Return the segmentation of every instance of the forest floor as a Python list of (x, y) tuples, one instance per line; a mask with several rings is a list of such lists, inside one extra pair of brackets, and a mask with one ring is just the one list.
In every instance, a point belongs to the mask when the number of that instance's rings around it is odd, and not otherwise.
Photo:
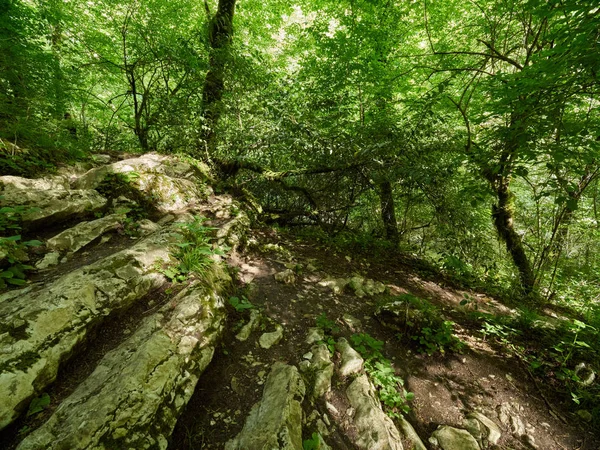
[[(268, 320), (243, 343), (235, 335), (248, 319), (249, 310), (230, 314), (226, 334), (210, 365), (201, 378), (194, 394), (178, 423), (170, 445), (172, 450), (221, 448), (241, 430), (252, 406), (260, 400), (266, 375), (274, 362), (279, 361), (298, 366), (310, 349), (306, 339), (308, 328), (316, 326), (319, 316), (335, 323), (334, 337), (350, 337), (356, 333), (365, 333), (384, 342), (383, 353), (404, 380), (406, 389), (415, 394), (407, 417), (427, 447), (429, 437), (441, 424), (464, 428), (468, 411), (483, 412), (502, 427), (502, 437), (495, 448), (555, 450), (597, 450), (600, 446), (600, 432), (589, 429), (549, 388), (533, 378), (526, 365), (481, 333), (481, 323), (472, 320), (468, 310), (475, 308), (497, 315), (510, 314), (511, 309), (483, 295), (470, 293), (472, 301), (466, 306), (460, 304), (466, 292), (443, 285), (442, 281), (422, 276), (408, 265), (395, 258), (383, 258), (377, 255), (356, 257), (312, 241), (297, 239), (290, 233), (267, 229), (253, 231), (252, 250), (234, 256), (230, 262), (239, 272), (240, 290)], [(378, 296), (359, 298), (351, 292), (335, 293), (321, 282), (327, 279), (357, 275), (385, 283), (391, 295), (409, 293), (428, 300), (437, 306), (448, 319), (454, 321), (456, 334), (465, 345), (461, 352), (428, 355), (417, 353), (415, 345), (397, 338), (397, 333), (385, 327), (374, 317)], [(347, 407), (343, 393), (337, 388), (342, 384), (335, 373), (331, 391), (317, 407), (322, 414), (343, 416)], [(281, 324), (284, 330), (282, 340), (268, 350), (258, 344), (260, 333), (273, 331), (273, 322)], [(275, 281), (274, 275), (295, 264), (314, 267), (312, 272), (300, 272), (292, 284)], [(333, 425), (326, 440), (334, 449), (354, 448), (347, 437)], [(303, 439), (310, 439), (312, 429), (305, 427)], [(339, 424), (343, 417), (332, 417)]]
[[(0, 449), (83, 448), (115, 448), (98, 441), (83, 443), (90, 436), (109, 436), (122, 404), (136, 403), (126, 410), (129, 429), (119, 439), (134, 437), (138, 421), (143, 439), (162, 437), (161, 446), (174, 450), (223, 448), (242, 431), (251, 411), (263, 398), (276, 362), (286, 363), (291, 372), (303, 371), (306, 388), (299, 421), (307, 450), (317, 431), (333, 449), (374, 448), (359, 435), (359, 407), (349, 398), (350, 384), (365, 378), (366, 364), (349, 376), (341, 376), (340, 342), (344, 337), (358, 350), (357, 338), (381, 347), (379, 360), (391, 364), (385, 386), (402, 389), (395, 376), (403, 378), (405, 389), (413, 394), (406, 417), (423, 443), (418, 449), (435, 448), (429, 439), (440, 426), (455, 427), (456, 431), (479, 436), (475, 446), (442, 448), (479, 449), (600, 450), (600, 430), (593, 430), (583, 409), (578, 411), (564, 386), (549, 385), (535, 375), (524, 356), (542, 354), (549, 346), (545, 330), (571, 316), (560, 311), (542, 311), (513, 334), (507, 335), (501, 318), (518, 319), (517, 305), (506, 305), (487, 296), (453, 287), (446, 279), (397, 254), (347, 250), (316, 238), (266, 227), (250, 229), (244, 211), (229, 195), (187, 195), (198, 175), (183, 163), (152, 154), (114, 162), (110, 170), (139, 171), (142, 180), (161, 180), (162, 190), (150, 182), (137, 186), (157, 195), (154, 200), (179, 211), (145, 220), (130, 220), (90, 236), (89, 243), (62, 256), (61, 262), (31, 275), (28, 286), (1, 295), (2, 320), (13, 327), (0, 336), (8, 343), (0, 357), (9, 358), (22, 344), (39, 345), (22, 332), (25, 323), (19, 316), (25, 313), (31, 330), (41, 333), (58, 326), (50, 345), (62, 352), (60, 358), (52, 355), (59, 377), (36, 389), (50, 402), (31, 414), (21, 408), (19, 417), (0, 432)], [(222, 299), (194, 314), (192, 325), (182, 328), (171, 314), (185, 302), (179, 298), (203, 278), (185, 276), (173, 285), (173, 275), (167, 279), (164, 258), (173, 256), (169, 239), (191, 224), (204, 233), (211, 229), (225, 238), (236, 237), (232, 247), (246, 236), (247, 245), (231, 254), (228, 261), (236, 281), (226, 313)], [(429, 341), (430, 356), (414, 338), (426, 328), (401, 333), (384, 325), (377, 309), (402, 295), (427, 301), (462, 343), (458, 350), (444, 333)], [(188, 337), (204, 349), (203, 355), (215, 354), (207, 368), (196, 366), (197, 356), (181, 358), (166, 377), (147, 361), (149, 347), (166, 359), (181, 353), (168, 346), (142, 347), (138, 342), (150, 342), (145, 330), (153, 330), (153, 337), (169, 331), (169, 344)], [(327, 344), (335, 367), (330, 390), (316, 398), (310, 393), (317, 349)], [(92, 186), (83, 191), (71, 189), (103, 170), (102, 166), (58, 179), (63, 187), (49, 191), (58, 200), (79, 195), (99, 196)], [(72, 213), (60, 223), (42, 227), (25, 237), (47, 242), (59, 232), (77, 230), (79, 225), (111, 220), (112, 214), (84, 223), (80, 214)], [(414, 448), (404, 422), (397, 416), (391, 427), (398, 436), (379, 448), (398, 448), (402, 438), (405, 449)], [(369, 411), (377, 418), (361, 431), (388, 421), (371, 389), (362, 399), (377, 406)], [(78, 347), (58, 346), (69, 337), (69, 323), (80, 326), (85, 337)], [(135, 291), (139, 278), (149, 276), (161, 281), (154, 289)], [(27, 182), (40, 183), (36, 189), (18, 191), (17, 199), (27, 193), (45, 194), (50, 179)], [(56, 310), (69, 310), (69, 322), (42, 319)], [(187, 387), (179, 402), (173, 395), (172, 379)], [(353, 277), (379, 287), (362, 291), (349, 281)], [(155, 448), (158, 442), (126, 445), (119, 440), (118, 448)], [(86, 298), (90, 285), (111, 293)], [(495, 443), (483, 427), (486, 421), (497, 428)], [(254, 316), (256, 327), (245, 338), (240, 335)], [(206, 284), (218, 297), (231, 284), (224, 280), (222, 290)], [(221, 339), (196, 339), (224, 329)], [(129, 305), (119, 307), (118, 299), (135, 294)], [(168, 419), (163, 432), (155, 421), (164, 415)], [(316, 331), (322, 336), (309, 342), (306, 335)], [(52, 444), (35, 443), (48, 435)], [(13, 373), (20, 377), (28, 371), (19, 369)], [(42, 261), (42, 250), (31, 258)], [(265, 336), (276, 337), (265, 346)], [(105, 307), (106, 318), (97, 313)], [(198, 224), (191, 214), (203, 218)], [(6, 390), (7, 396), (21, 392)], [(99, 302), (90, 307), (84, 301)], [(397, 403), (390, 412), (399, 412)], [(144, 391), (138, 403), (140, 386)]]

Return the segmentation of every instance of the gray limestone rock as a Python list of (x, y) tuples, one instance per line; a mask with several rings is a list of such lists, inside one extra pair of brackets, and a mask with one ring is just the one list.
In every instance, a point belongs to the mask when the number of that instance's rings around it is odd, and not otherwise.
[(454, 428), (449, 426), (440, 426), (432, 435), (429, 442), (440, 447), (444, 450), (480, 450), (479, 445), (475, 439), (467, 430)]
[(73, 227), (66, 230), (51, 238), (46, 242), (46, 246), (50, 249), (59, 252), (66, 252), (75, 253), (84, 247), (100, 237), (105, 233), (111, 230), (118, 228), (126, 216), (119, 214), (113, 214), (88, 222), (81, 222)]
[(502, 435), (501, 430), (497, 424), (486, 416), (479, 412), (475, 411), (470, 413), (467, 417), (471, 419), (474, 419), (481, 423), (485, 430), (485, 436), (488, 442), (493, 445), (496, 445), (499, 441)]
[(310, 328), (309, 328), (305, 342), (310, 345), (323, 340), (325, 339), (324, 330), (321, 328), (316, 327), (312, 327)]
[(246, 233), (250, 225), (250, 220), (246, 213), (242, 211), (239, 211), (231, 220), (226, 223), (217, 231), (216, 236), (217, 244), (221, 245), (225, 244), (234, 249), (245, 243)]
[(273, 366), (265, 384), (262, 399), (252, 409), (245, 423), (243, 430), (232, 440), (225, 445), (225, 450), (262, 450), (271, 449), (302, 450), (302, 419), (303, 414), (301, 404), (305, 394), (305, 386), (296, 367), (277, 362)]
[(131, 248), (118, 252), (93, 264), (73, 271), (44, 286), (38, 286), (34, 289), (29, 288), (0, 295), (0, 324), (13, 323), (15, 319), (23, 320), (25, 325), (16, 330), (3, 326), (0, 338), (0, 429), (12, 422), (34, 396), (55, 379), (60, 365), (72, 354), (85, 339), (88, 331), (112, 314), (126, 309), (149, 292), (165, 283), (165, 278), (156, 267), (157, 263), (171, 260), (169, 246), (177, 241), (178, 235), (166, 230), (162, 233), (157, 233), (139, 242)]
[(259, 343), (262, 348), (267, 349), (271, 348), (274, 345), (278, 344), (281, 340), (283, 336), (283, 327), (277, 323), (276, 330), (272, 332), (263, 333), (259, 339)]
[(335, 346), (341, 355), (341, 360), (340, 373), (343, 377), (353, 374), (359, 373), (363, 367), (364, 361), (360, 354), (351, 347), (345, 338), (340, 338)]
[(60, 261), (61, 256), (59, 252), (50, 252), (45, 255), (43, 259), (36, 263), (35, 267), (39, 270), (44, 270), (50, 267), (58, 265)]
[(244, 325), (240, 331), (236, 336), (236, 339), (242, 342), (248, 339), (252, 331), (256, 329), (259, 325), (261, 316), (259, 311), (257, 309), (253, 309), (250, 313), (250, 318), (248, 322)]
[(374, 387), (364, 374), (355, 379), (348, 388), (346, 394), (351, 406), (355, 411), (352, 421), (357, 430), (357, 437), (354, 443), (359, 449), (372, 450), (403, 450), (400, 435), (392, 420), (383, 412), (380, 402), (376, 396)]
[(329, 350), (325, 344), (319, 344), (312, 347), (311, 367), (314, 371), (314, 379), (313, 388), (311, 394), (311, 399), (316, 399), (326, 394), (331, 388), (331, 381), (334, 370), (334, 364), (332, 363)]
[(108, 201), (94, 190), (76, 190), (51, 189), (47, 190), (20, 190), (0, 191), (0, 206), (24, 206), (32, 209), (22, 215), (23, 226), (29, 229), (36, 229), (42, 227), (46, 227), (59, 222), (90, 214), (103, 208)]
[(342, 278), (334, 279), (330, 279), (328, 278), (318, 283), (322, 286), (327, 287), (329, 287), (334, 293), (335, 294), (341, 294), (348, 283), (348, 280)]
[(427, 449), (419, 436), (412, 425), (405, 419), (403, 415), (400, 415), (400, 417), (396, 419), (400, 426), (400, 430), (402, 434), (406, 439), (412, 443), (411, 450), (427, 450)]
[(90, 156), (94, 163), (101, 164), (109, 164), (111, 160), (111, 156), (110, 155), (102, 154), (94, 154)]
[(342, 319), (351, 330), (356, 331), (360, 330), (361, 326), (362, 328), (362, 323), (359, 319), (347, 313), (342, 316)]
[(24, 440), (18, 450), (67, 449), (72, 450), (93, 448), (120, 449), (167, 449), (167, 440), (175, 425), (179, 413), (189, 400), (201, 374), (212, 359), (215, 344), (222, 331), (225, 315), (224, 301), (213, 288), (210, 293), (204, 286), (196, 286), (182, 292), (152, 316), (146, 318), (135, 333), (101, 360), (96, 369), (58, 408), (48, 421)]
[(120, 161), (107, 165), (92, 169), (76, 180), (74, 186), (80, 189), (94, 189), (98, 187), (107, 175), (111, 173), (126, 174), (136, 174), (130, 177), (130, 184), (135, 188), (153, 197), (153, 203), (159, 211), (165, 212), (179, 211), (200, 203), (207, 198), (208, 194), (206, 187), (202, 183), (206, 178), (200, 170), (176, 157), (160, 155), (153, 153), (148, 153), (139, 157)]
[(42, 190), (69, 190), (69, 183), (67, 178), (62, 176), (57, 176), (53, 177), (32, 179), (13, 176), (0, 176), (0, 189), (5, 192), (31, 190), (37, 191)]
[(287, 269), (283, 271), (275, 274), (274, 277), (276, 281), (286, 284), (293, 284), (295, 281), (295, 276), (294, 272), (290, 269)]
[(518, 403), (514, 402), (514, 403), (505, 402), (497, 407), (498, 416), (501, 422), (505, 425), (510, 427), (511, 432), (514, 436), (519, 437), (526, 434), (526, 428), (524, 423), (519, 415), (522, 409), (522, 408)]
[(201, 180), (205, 180), (205, 175), (196, 167), (173, 156), (160, 155), (156, 153), (147, 153), (143, 155), (135, 158), (118, 161), (112, 164), (99, 167), (90, 170), (76, 180), (74, 186), (79, 189), (95, 189), (103, 180), (108, 173), (130, 173), (134, 172), (138, 174), (147, 173), (152, 173), (166, 176), (172, 178), (192, 179), (197, 177)]
[(139, 228), (138, 227), (139, 232), (142, 236), (146, 236), (153, 233), (158, 231), (161, 229), (161, 225), (158, 224), (148, 219), (143, 219), (138, 222)]

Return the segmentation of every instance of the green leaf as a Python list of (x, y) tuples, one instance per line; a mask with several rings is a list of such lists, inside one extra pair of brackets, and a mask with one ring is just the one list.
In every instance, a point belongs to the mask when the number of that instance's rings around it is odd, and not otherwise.
[(40, 396), (34, 399), (30, 403), (28, 411), (26, 415), (28, 417), (32, 415), (36, 414), (42, 411), (48, 407), (50, 403), (50, 397), (46, 392)]
[(575, 199), (568, 199), (566, 203), (567, 209), (570, 211), (574, 211), (578, 209), (578, 201)]
[(42, 246), (43, 244), (44, 243), (38, 240), (31, 240), (29, 241), (23, 242), (24, 245), (29, 246), (35, 247), (36, 246)]

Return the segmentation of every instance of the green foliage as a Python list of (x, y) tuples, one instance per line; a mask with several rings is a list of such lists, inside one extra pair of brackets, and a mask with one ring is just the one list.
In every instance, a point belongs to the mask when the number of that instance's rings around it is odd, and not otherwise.
[(27, 258), (27, 251), (29, 247), (43, 246), (42, 242), (35, 240), (23, 241), (20, 234), (16, 234), (5, 237), (1, 235), (8, 234), (17, 233), (21, 230), (20, 221), (23, 214), (35, 211), (35, 208), (20, 206), (14, 207), (1, 207), (0, 209), (0, 254), (6, 262), (4, 266), (0, 266), (0, 290), (5, 289), (10, 285), (15, 286), (21, 286), (26, 284), (26, 272), (34, 267), (23, 263)]
[[(552, 320), (534, 311), (523, 309), (515, 316), (498, 316), (476, 312), (471, 314), (482, 322), (481, 331), (485, 339), (490, 339), (502, 346), (503, 350), (520, 358), (534, 376), (541, 377), (547, 385), (551, 386), (567, 398), (572, 400), (574, 407), (591, 410), (594, 423), (600, 423), (600, 391), (595, 383), (586, 385), (583, 374), (598, 370), (597, 362), (600, 355), (600, 334), (597, 321), (594, 325), (576, 319), (564, 320)], [(590, 368), (585, 370), (580, 367)]]
[(453, 351), (462, 351), (463, 344), (454, 335), (454, 322), (445, 320), (438, 326), (434, 328), (428, 327), (423, 327), (420, 332), (420, 335), (411, 337), (413, 340), (417, 341), (421, 349), (430, 356), (437, 352), (444, 353), (447, 348)]
[(255, 308), (255, 307), (246, 297), (242, 295), (241, 298), (234, 296), (229, 297), (229, 303), (238, 313), (247, 310)]
[(326, 333), (330, 333), (334, 334), (340, 332), (339, 326), (333, 321), (327, 318), (326, 312), (322, 312), (316, 319), (316, 326), (322, 329)]
[(163, 272), (171, 282), (180, 282), (184, 281), (193, 275), (203, 278), (208, 274), (209, 269), (214, 263), (213, 255), (223, 255), (224, 251), (218, 248), (213, 248), (210, 232), (216, 228), (204, 226), (204, 222), (208, 219), (196, 216), (193, 221), (179, 224), (186, 241), (177, 244), (178, 249), (174, 255), (178, 262), (177, 265), (164, 269)]
[(321, 443), (321, 438), (319, 433), (315, 432), (314, 432), (311, 437), (310, 439), (307, 439), (303, 441), (303, 450), (319, 450), (322, 448)]
[(365, 333), (351, 335), (351, 341), (355, 349), (362, 355), (365, 360), (364, 368), (376, 387), (379, 399), (384, 404), (386, 413), (392, 418), (397, 417), (402, 413), (407, 413), (410, 409), (408, 403), (414, 398), (414, 394), (407, 392), (404, 388), (404, 380), (397, 375), (391, 363), (382, 353), (384, 343)]
[(328, 319), (326, 313), (324, 312), (317, 317), (316, 322), (316, 326), (324, 331), (324, 338), (321, 342), (325, 344), (328, 348), (332, 355), (335, 351), (335, 340), (333, 336), (340, 332), (340, 328), (335, 321)]
[(39, 397), (33, 399), (30, 404), (26, 416), (28, 417), (37, 414), (41, 412), (49, 406), (51, 401), (50, 397), (46, 392)]
[(404, 327), (403, 332), (397, 336), (402, 339), (407, 337), (418, 345), (419, 350), (431, 356), (435, 353), (439, 352), (443, 354), (448, 350), (455, 352), (460, 352), (464, 345), (454, 334), (454, 323), (444, 318), (437, 307), (428, 301), (410, 294), (404, 294), (392, 298), (393, 302), (398, 302), (405, 305), (406, 313), (402, 318)]

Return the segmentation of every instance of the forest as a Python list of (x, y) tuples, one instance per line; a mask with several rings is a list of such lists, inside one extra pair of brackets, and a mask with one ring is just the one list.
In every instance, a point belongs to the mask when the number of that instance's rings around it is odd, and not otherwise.
[[(597, 0), (299, 0), (291, 3), (278, 0), (0, 0), (0, 175), (0, 179), (54, 177), (66, 166), (84, 165), (103, 154), (109, 159), (171, 157), (209, 173), (214, 195), (229, 195), (246, 210), (253, 224), (346, 256), (348, 263), (364, 257), (383, 270), (402, 263), (446, 287), (467, 292), (458, 306), (472, 310), (467, 328), (484, 323), (484, 333), (524, 364), (532, 377), (589, 430), (600, 425), (600, 389), (594, 379), (600, 362), (600, 9)], [(48, 223), (35, 232), (24, 220), (29, 203), (14, 201), (0, 190), (0, 289), (9, 293), (41, 278), (18, 254), (36, 251), (53, 228)], [(86, 173), (76, 187), (119, 197), (139, 175), (114, 176), (92, 186)], [(478, 309), (477, 295), (490, 297), (512, 309), (507, 319), (495, 322)], [(550, 337), (527, 332), (544, 316), (562, 320)], [(208, 228), (197, 221), (186, 229), (197, 248), (208, 242)], [(166, 275), (172, 283), (189, 281), (192, 264)], [(233, 304), (234, 314), (246, 314), (253, 308), (243, 301)], [(328, 311), (317, 327), (334, 332)], [(135, 207), (125, 220), (136, 223), (142, 217)], [(150, 191), (142, 206), (159, 198)], [(593, 374), (584, 380), (583, 365)]]

